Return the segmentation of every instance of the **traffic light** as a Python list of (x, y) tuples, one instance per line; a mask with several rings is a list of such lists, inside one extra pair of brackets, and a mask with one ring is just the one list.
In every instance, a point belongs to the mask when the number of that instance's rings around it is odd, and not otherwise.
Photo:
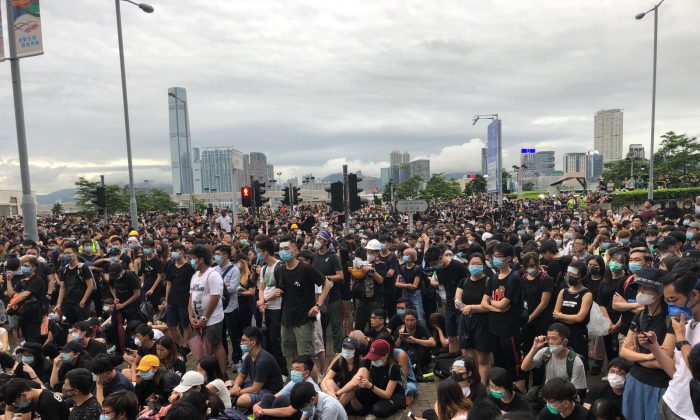
[(330, 200), (325, 203), (330, 206), (333, 211), (339, 212), (343, 212), (343, 183), (339, 181), (330, 184), (330, 188), (325, 189), (326, 192), (330, 193)]
[(247, 208), (251, 207), (252, 203), (252, 199), (251, 190), (249, 186), (245, 186), (241, 188), (241, 196), (242, 206)]
[(106, 191), (105, 187), (101, 186), (95, 189), (94, 192), (95, 197), (89, 201), (97, 208), (97, 214), (103, 214), (106, 208)]
[(288, 206), (291, 205), (290, 188), (288, 185), (286, 188), (285, 186), (283, 190), (284, 192), (284, 197), (281, 202), (283, 204)]
[(363, 204), (367, 203), (367, 199), (359, 197), (359, 193), (364, 190), (358, 188), (358, 183), (362, 181), (362, 179), (357, 177), (357, 175), (353, 173), (348, 174), (349, 201), (350, 201), (349, 205), (350, 211), (356, 211), (360, 209), (363, 205)]
[(298, 205), (302, 200), (300, 197), (300, 188), (298, 187), (292, 187), (292, 202), (294, 205)]
[(253, 185), (254, 191), (254, 199), (256, 208), (262, 208), (263, 204), (269, 201), (269, 197), (263, 197), (266, 192), (264, 184), (255, 180)]

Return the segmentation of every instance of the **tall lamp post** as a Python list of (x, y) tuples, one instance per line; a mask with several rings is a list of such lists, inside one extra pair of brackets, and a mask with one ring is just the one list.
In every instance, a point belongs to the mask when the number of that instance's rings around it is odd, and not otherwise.
[[(188, 169), (188, 173), (190, 188), (188, 209), (190, 215), (193, 215), (195, 211), (194, 200), (194, 187), (192, 161), (190, 150), (189, 146), (187, 151)], [(177, 101), (183, 102), (183, 109), (187, 111), (187, 102), (171, 92), (167, 94), (176, 100), (175, 108), (176, 112), (176, 118), (178, 117), (179, 113)], [(188, 121), (188, 116), (186, 111), (185, 114), (185, 137), (187, 138), (189, 134)], [(179, 118), (177, 121), (177, 126), (178, 146), (180, 141), (180, 133)], [(181, 190), (183, 184), (181, 178)], [(180, 170), (182, 173), (182, 164)]]
[(649, 165), (648, 199), (653, 199), (654, 171), (654, 147), (655, 125), (655, 113), (656, 91), (657, 65), (657, 45), (658, 23), (658, 9), (665, 0), (662, 0), (654, 6), (654, 7), (647, 11), (636, 15), (635, 18), (639, 20), (643, 19), (649, 12), (654, 11), (654, 30), (653, 53), (653, 70), (652, 93), (651, 129), (651, 141)]
[(127, 153), (130, 196), (130, 212), (131, 224), (134, 229), (138, 229), (138, 215), (134, 184), (130, 128), (125, 68), (122, 28), (121, 21), (121, 1), (125, 1), (137, 6), (146, 13), (152, 13), (155, 9), (148, 4), (136, 3), (130, 0), (115, 0), (119, 51), (124, 113)]

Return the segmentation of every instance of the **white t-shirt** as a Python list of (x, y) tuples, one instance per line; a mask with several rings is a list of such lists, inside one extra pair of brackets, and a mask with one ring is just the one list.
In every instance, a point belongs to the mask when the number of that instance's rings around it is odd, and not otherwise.
[(225, 385), (223, 380), (217, 378), (209, 383), (209, 385), (214, 385), (217, 389), (217, 396), (223, 401), (225, 408), (232, 408), (232, 404), (229, 392)]
[[(263, 293), (264, 298), (267, 302), (266, 304), (266, 308), (272, 310), (280, 310), (282, 302), (282, 297), (272, 297), (275, 290), (276, 286), (268, 287), (270, 286), (265, 286)], [(280, 262), (281, 261), (277, 261), (273, 266), (266, 266), (264, 269), (264, 277), (263, 282), (268, 279), (274, 279), (274, 273), (275, 269)]]
[(231, 233), (231, 225), (232, 221), (230, 217), (228, 216), (219, 216), (217, 220), (222, 230), (223, 230), (228, 233)]
[[(202, 274), (198, 271), (192, 276), (190, 284), (190, 293), (192, 300), (193, 311), (197, 317), (203, 316), (212, 295), (221, 297), (223, 292), (223, 280), (220, 274), (215, 269), (210, 267)], [(209, 317), (207, 321), (207, 326), (216, 324), (223, 321), (224, 317), (223, 306), (220, 298), (215, 309)]]
[(303, 420), (347, 420), (348, 418), (347, 414), (341, 403), (336, 399), (323, 392), (317, 392), (318, 396), (318, 403), (316, 404), (315, 411), (312, 418), (305, 414), (301, 416)]
[[(692, 401), (690, 395), (690, 382), (692, 379), (692, 375), (680, 351), (674, 350), (675, 373), (673, 377), (670, 381), (667, 389), (662, 398), (673, 412), (675, 414), (684, 419), (693, 420), (698, 420), (698, 416), (694, 412)], [(691, 321), (686, 324), (686, 339), (692, 347), (700, 343), (700, 326), (696, 325), (695, 328), (691, 328)]]

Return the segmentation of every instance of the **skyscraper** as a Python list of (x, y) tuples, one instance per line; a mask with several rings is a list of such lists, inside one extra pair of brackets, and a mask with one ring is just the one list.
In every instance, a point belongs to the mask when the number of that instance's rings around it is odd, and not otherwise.
[(253, 176), (253, 179), (263, 183), (267, 183), (268, 179), (267, 178), (268, 173), (267, 170), (267, 159), (265, 154), (260, 152), (251, 152), (249, 155), (249, 166), (248, 168), (250, 176)]
[(641, 144), (630, 144), (629, 147), (628, 153), (637, 158), (644, 159), (645, 159), (645, 149), (643, 145)]
[(565, 153), (563, 160), (563, 173), (585, 173), (587, 165), (587, 153)]
[[(233, 192), (240, 185), (244, 185), (245, 183), (243, 168), (243, 154), (234, 148), (230, 147), (209, 147), (200, 149), (201, 161), (202, 183), (202, 188), (209, 191), (224, 192)], [(234, 175), (237, 179), (234, 182)]]
[(600, 110), (595, 114), (594, 121), (594, 149), (600, 152), (603, 156), (603, 160), (605, 163), (622, 159), (623, 157), (622, 149), (623, 145), (623, 112), (619, 109)]
[(188, 194), (197, 193), (194, 188), (193, 159), (189, 125), (188, 106), (187, 97), (185, 88), (178, 87), (168, 88), (169, 122), (169, 128), (173, 192), (176, 194)]
[(587, 155), (586, 178), (588, 183), (597, 182), (603, 171), (603, 157), (598, 151), (592, 150), (594, 151), (588, 151)]
[(408, 151), (402, 153), (402, 159), (401, 163), (406, 164), (410, 163), (410, 155)]
[(425, 183), (429, 180), (431, 176), (430, 169), (430, 160), (426, 159), (419, 159), (408, 163), (410, 173), (410, 177), (418, 175)]
[(398, 166), (405, 162), (403, 162), (403, 157), (402, 153), (398, 150), (392, 150), (390, 154), (390, 166)]
[(548, 176), (552, 174), (555, 170), (555, 151), (537, 151), (534, 158), (535, 169), (538, 175), (543, 176)]

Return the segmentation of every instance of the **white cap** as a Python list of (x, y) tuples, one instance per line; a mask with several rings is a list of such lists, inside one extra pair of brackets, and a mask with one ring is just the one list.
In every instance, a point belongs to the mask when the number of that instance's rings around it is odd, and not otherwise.
[(381, 244), (377, 239), (373, 239), (369, 241), (365, 247), (365, 249), (370, 250), (377, 250), (377, 251), (381, 250)]
[(187, 391), (191, 388), (195, 386), (199, 386), (204, 384), (205, 380), (204, 376), (200, 373), (195, 371), (187, 371), (183, 376), (179, 385), (174, 388), (173, 390), (179, 393), (183, 393)]

